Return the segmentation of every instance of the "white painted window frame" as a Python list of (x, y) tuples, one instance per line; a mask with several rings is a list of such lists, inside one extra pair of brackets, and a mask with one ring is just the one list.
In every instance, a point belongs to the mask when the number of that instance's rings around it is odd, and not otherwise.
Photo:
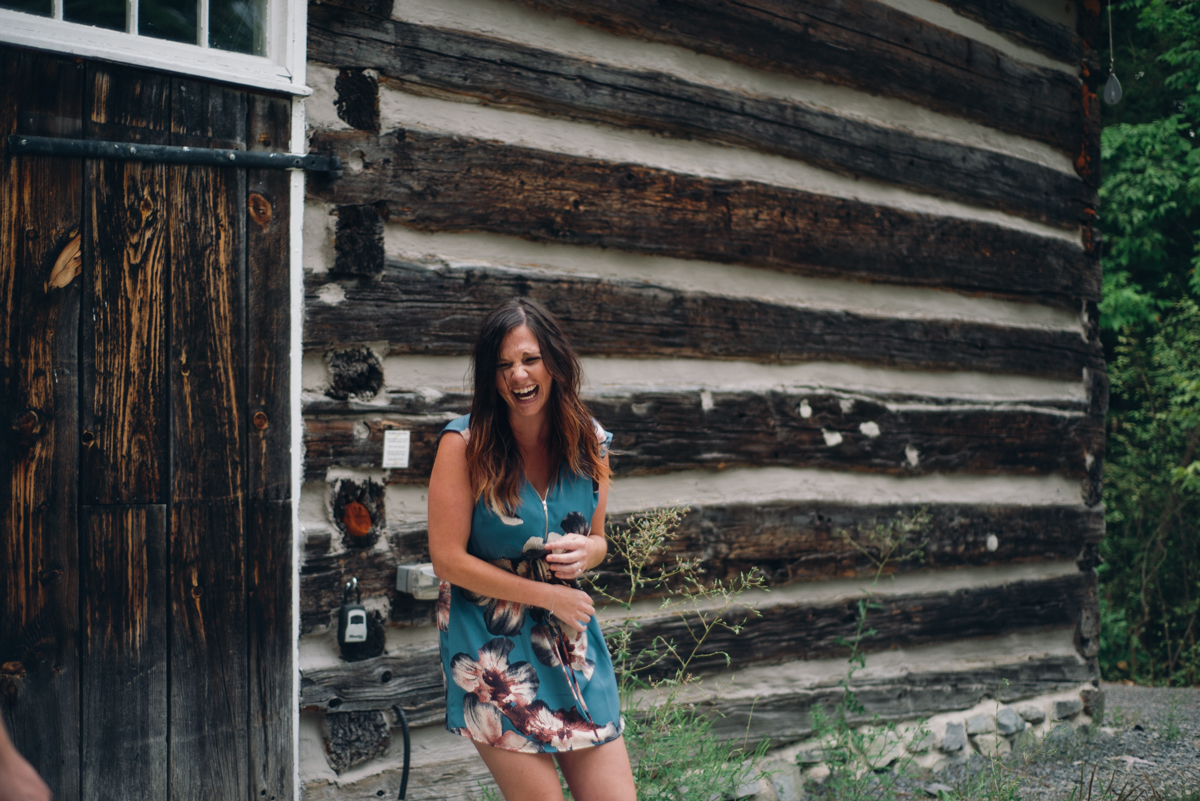
[[(248, 55), (194, 44), (167, 41), (137, 34), (137, 0), (127, 0), (127, 25), (125, 31), (109, 30), (63, 20), (63, 0), (52, 0), (52, 17), (44, 17), (7, 9), (0, 9), (0, 43), (15, 45), (77, 57), (90, 58), (228, 83), (255, 89), (304, 96), (312, 92), (304, 83), (307, 0), (266, 0), (265, 56)], [(198, 40), (207, 41), (208, 0), (197, 0)]]

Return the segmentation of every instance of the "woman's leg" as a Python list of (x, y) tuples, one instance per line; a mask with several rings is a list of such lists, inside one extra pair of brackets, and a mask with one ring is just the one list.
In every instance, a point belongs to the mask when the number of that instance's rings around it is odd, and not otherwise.
[(622, 737), (608, 743), (555, 754), (575, 801), (636, 801), (636, 792), (631, 766), (624, 741)]
[(562, 793), (557, 772), (551, 755), (523, 753), (504, 750), (474, 741), (476, 747), (507, 801), (562, 801)]

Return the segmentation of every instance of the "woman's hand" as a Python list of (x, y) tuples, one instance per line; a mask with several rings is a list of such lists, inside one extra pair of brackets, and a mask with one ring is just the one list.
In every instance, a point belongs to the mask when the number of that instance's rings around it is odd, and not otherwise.
[(590, 596), (584, 591), (561, 585), (553, 585), (553, 591), (551, 612), (559, 621), (579, 633), (585, 632), (588, 623), (595, 612)]
[(545, 559), (550, 566), (556, 578), (563, 580), (571, 580), (578, 579), (590, 566), (591, 554), (588, 547), (589, 537), (577, 534), (567, 534), (547, 545), (548, 554)]

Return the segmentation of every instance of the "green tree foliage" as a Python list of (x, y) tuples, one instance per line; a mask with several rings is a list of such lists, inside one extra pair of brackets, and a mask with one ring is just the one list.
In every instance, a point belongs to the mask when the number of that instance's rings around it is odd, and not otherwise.
[(1102, 669), (1105, 677), (1188, 684), (1200, 682), (1200, 620), (1200, 550), (1196, 531), (1200, 518), (1200, 297), (1200, 69), (1200, 3), (1177, 0), (1128, 0), (1113, 6), (1113, 34), (1117, 74), (1125, 81), (1126, 97), (1117, 107), (1105, 107), (1100, 224), (1106, 239), (1101, 327), (1109, 361), (1112, 394), (1104, 493), (1108, 531), (1101, 553)]

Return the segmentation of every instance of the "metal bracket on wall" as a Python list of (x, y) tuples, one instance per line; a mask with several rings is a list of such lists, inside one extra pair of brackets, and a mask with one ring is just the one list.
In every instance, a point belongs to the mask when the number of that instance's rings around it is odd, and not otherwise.
[(164, 163), (209, 166), (228, 166), (259, 169), (295, 169), (323, 173), (332, 178), (339, 178), (343, 174), (340, 157), (317, 155), (295, 155), (286, 153), (140, 144), (121, 142), (84, 140), (20, 134), (10, 134), (8, 138), (8, 153), (18, 155), (145, 161)]

